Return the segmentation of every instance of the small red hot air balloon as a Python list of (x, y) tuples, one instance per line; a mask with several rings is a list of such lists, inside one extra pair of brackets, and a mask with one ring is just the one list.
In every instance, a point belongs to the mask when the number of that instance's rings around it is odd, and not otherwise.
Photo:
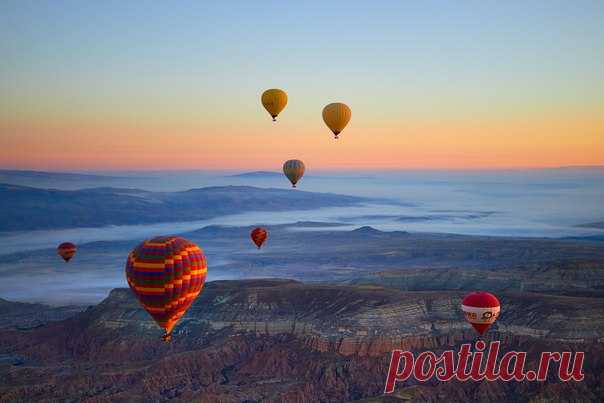
[(260, 249), (263, 243), (264, 243), (268, 236), (268, 232), (265, 228), (257, 227), (252, 230), (250, 234), (252, 240), (256, 245), (259, 249)]
[(75, 255), (77, 249), (75, 244), (74, 244), (70, 242), (64, 242), (59, 245), (57, 249), (57, 253), (67, 262)]
[(200, 293), (204, 285), (207, 273), (206, 260), (202, 250), (194, 243), (183, 238), (174, 236), (163, 236), (144, 241), (133, 250), (128, 256), (125, 269), (127, 281), (130, 287), (143, 307), (164, 330), (163, 341), (170, 341), (172, 330), (178, 321), (185, 313)]
[(473, 292), (465, 296), (462, 302), (462, 309), (466, 318), (479, 334), (482, 335), (496, 320), (500, 311), (500, 304), (498, 300), (494, 295), (487, 292), (478, 291), (480, 292)]

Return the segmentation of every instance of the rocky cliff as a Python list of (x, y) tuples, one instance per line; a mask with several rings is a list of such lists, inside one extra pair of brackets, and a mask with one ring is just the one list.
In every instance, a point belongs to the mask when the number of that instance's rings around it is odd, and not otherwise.
[[(381, 399), (391, 350), (397, 348), (417, 351), (425, 349), (444, 350), (475, 339), (475, 335), (459, 312), (460, 292), (409, 292), (372, 286), (309, 285), (287, 280), (246, 280), (210, 282), (176, 329), (173, 343), (167, 344), (160, 342), (161, 331), (139, 306), (128, 289), (115, 289), (102, 303), (68, 319), (30, 330), (4, 329), (0, 333), (0, 378), (0, 401), (84, 401), (89, 402), (134, 401), (261, 402), (330, 402)], [(598, 299), (515, 293), (501, 294), (502, 316), (486, 338), (501, 340), (504, 350), (520, 349), (529, 351), (533, 361), (539, 351), (576, 350), (586, 351), (586, 381), (561, 384), (552, 380), (545, 383), (489, 383), (403, 384), (386, 401), (526, 401), (574, 396), (580, 401), (602, 401), (604, 374), (604, 302)]]

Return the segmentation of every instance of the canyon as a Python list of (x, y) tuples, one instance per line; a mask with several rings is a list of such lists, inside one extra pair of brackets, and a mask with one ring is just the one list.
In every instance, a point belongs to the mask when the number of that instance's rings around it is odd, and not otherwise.
[(503, 308), (500, 319), (484, 337), (484, 341), (501, 340), (503, 351), (515, 349), (529, 352), (529, 367), (534, 364), (540, 351), (586, 351), (585, 381), (562, 383), (552, 377), (546, 382), (475, 382), (420, 383), (409, 381), (399, 384), (392, 395), (382, 396), (391, 350), (396, 349), (419, 351), (428, 349), (438, 352), (476, 339), (476, 335), (464, 319), (459, 306), (464, 291), (409, 291), (372, 285), (309, 284), (291, 280), (257, 279), (210, 282), (177, 327), (173, 343), (162, 343), (160, 330), (127, 289), (114, 289), (105, 300), (65, 319), (48, 321), (35, 328), (23, 328), (16, 315), (0, 332), (0, 402), (29, 401), (134, 402), (141, 401), (249, 402), (275, 402), (422, 401), (515, 401), (524, 402), (551, 401), (601, 401), (604, 397), (604, 301), (597, 298), (517, 292), (498, 293)]

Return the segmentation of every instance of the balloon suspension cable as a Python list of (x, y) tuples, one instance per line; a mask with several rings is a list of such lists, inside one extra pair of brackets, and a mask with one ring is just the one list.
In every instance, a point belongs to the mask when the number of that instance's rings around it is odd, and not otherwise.
[(170, 342), (172, 339), (172, 332), (167, 332), (162, 336), (162, 340), (165, 342)]

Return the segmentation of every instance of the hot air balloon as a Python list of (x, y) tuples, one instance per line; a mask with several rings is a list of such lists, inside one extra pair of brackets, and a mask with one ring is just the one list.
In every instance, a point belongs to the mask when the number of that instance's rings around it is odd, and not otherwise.
[(77, 249), (75, 244), (74, 244), (70, 242), (64, 242), (59, 245), (57, 249), (57, 253), (67, 262), (75, 255)]
[(335, 139), (337, 139), (339, 134), (347, 125), (351, 118), (351, 110), (346, 104), (342, 103), (332, 103), (326, 106), (325, 106), (322, 113), (323, 119), (327, 126), (331, 129), (334, 134)]
[(268, 237), (268, 233), (266, 229), (259, 227), (257, 227), (252, 230), (250, 234), (252, 240), (256, 245), (259, 249), (260, 249), (262, 245)]
[(261, 97), (261, 101), (264, 107), (275, 121), (280, 112), (284, 109), (287, 104), (288, 99), (287, 95), (283, 90), (279, 89), (269, 89), (264, 91)]
[(129, 253), (126, 264), (125, 271), (128, 284), (143, 307), (164, 330), (163, 341), (170, 341), (173, 328), (202, 290), (207, 274), (206, 260), (202, 250), (194, 243), (183, 238), (174, 236), (161, 236), (143, 242)]
[(462, 302), (462, 309), (466, 318), (478, 333), (481, 335), (496, 321), (500, 311), (500, 304), (497, 298), (492, 294), (480, 291), (482, 292), (473, 292), (465, 296)]
[(303, 162), (299, 160), (288, 160), (283, 164), (283, 169), (285, 176), (289, 179), (292, 184), (292, 187), (296, 188), (296, 183), (301, 179), (304, 174), (305, 170), (305, 166)]

